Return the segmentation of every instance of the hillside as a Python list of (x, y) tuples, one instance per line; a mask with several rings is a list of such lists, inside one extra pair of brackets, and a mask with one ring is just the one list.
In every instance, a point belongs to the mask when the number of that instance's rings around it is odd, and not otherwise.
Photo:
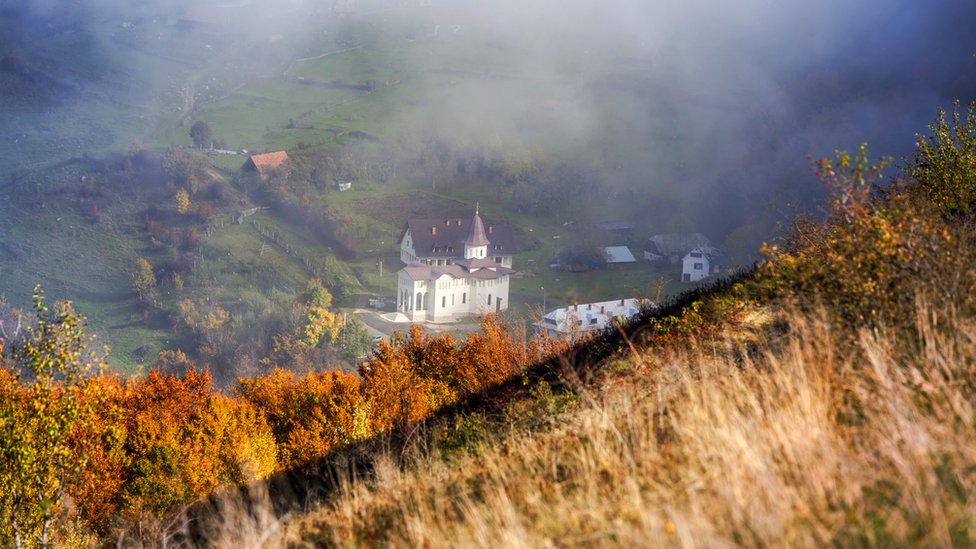
[[(817, 174), (833, 193), (826, 220), (798, 219), (789, 240), (765, 250), (767, 260), (755, 269), (678, 297), (598, 336), (573, 343), (545, 340), (525, 344), (495, 317), (486, 317), (482, 331), (461, 341), (415, 328), (376, 349), (355, 375), (329, 372), (299, 376), (283, 370), (241, 379), (231, 394), (213, 388), (209, 374), (194, 369), (185, 356), (169, 355), (173, 369), (130, 379), (95, 373), (101, 357), (87, 351), (81, 321), (68, 303), (47, 308), (37, 294), (37, 323), (5, 349), (0, 379), (0, 472), (3, 539), (63, 545), (111, 541), (119, 546), (358, 545), (492, 546), (499, 545), (867, 545), (971, 546), (976, 540), (972, 502), (976, 459), (974, 412), (976, 404), (976, 232), (976, 105), (938, 118), (901, 175), (882, 187), (887, 159), (871, 160), (865, 147), (817, 163)], [(307, 288), (309, 307), (324, 306), (324, 288)]]
[[(218, 540), (225, 546), (266, 534), (279, 545), (481, 547), (701, 545), (708, 546), (970, 546), (973, 542), (973, 444), (973, 319), (937, 313), (926, 307), (919, 310), (919, 339), (928, 351), (910, 357), (892, 336), (865, 333), (853, 348), (821, 318), (790, 314), (790, 335), (773, 344), (749, 330), (663, 355), (660, 351), (636, 353), (609, 365), (609, 372), (555, 396), (541, 389), (491, 415), (471, 414), (431, 427), (405, 451), (377, 452), (369, 478), (343, 478), (335, 496), (313, 511), (286, 519), (283, 525), (230, 511)], [(740, 345), (754, 346), (754, 355), (743, 358)]]

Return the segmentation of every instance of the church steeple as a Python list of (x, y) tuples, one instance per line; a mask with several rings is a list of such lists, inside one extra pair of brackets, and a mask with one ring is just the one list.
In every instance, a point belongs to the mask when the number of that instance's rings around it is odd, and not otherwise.
[(464, 258), (484, 258), (487, 254), (487, 247), (490, 242), (487, 237), (485, 229), (479, 213), (480, 208), (480, 204), (477, 204), (475, 213), (467, 236), (464, 242)]

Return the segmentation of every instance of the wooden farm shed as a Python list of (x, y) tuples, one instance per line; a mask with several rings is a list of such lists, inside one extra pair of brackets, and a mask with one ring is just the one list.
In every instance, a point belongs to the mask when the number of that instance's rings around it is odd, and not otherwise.
[(286, 151), (278, 151), (268, 153), (251, 155), (243, 165), (241, 169), (246, 172), (256, 172), (263, 177), (266, 177), (272, 170), (280, 168), (284, 162), (288, 160), (288, 155)]

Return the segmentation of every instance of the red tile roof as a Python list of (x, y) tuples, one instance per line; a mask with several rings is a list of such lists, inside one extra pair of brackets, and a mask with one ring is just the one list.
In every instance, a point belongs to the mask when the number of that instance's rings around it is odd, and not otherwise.
[(288, 159), (288, 155), (286, 151), (278, 151), (268, 153), (251, 155), (242, 168), (245, 170), (254, 170), (262, 175), (266, 175), (267, 171), (278, 168)]

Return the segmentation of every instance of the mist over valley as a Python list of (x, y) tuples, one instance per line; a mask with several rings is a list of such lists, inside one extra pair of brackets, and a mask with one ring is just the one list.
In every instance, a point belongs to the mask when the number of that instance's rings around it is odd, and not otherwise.
[[(967, 27), (974, 10), (963, 1), (942, 0), (922, 6), (908, 1), (744, 2), (531, 1), (144, 2), (52, 1), (0, 4), (0, 181), (6, 198), (0, 206), (0, 288), (9, 306), (24, 309), (36, 283), (52, 297), (74, 299), (102, 340), (112, 345), (111, 364), (134, 373), (164, 350), (208, 348), (213, 355), (196, 357), (227, 379), (288, 361), (275, 354), (274, 337), (300, 322), (296, 306), (310, 279), (320, 279), (339, 308), (350, 311), (381, 295), (393, 304), (401, 234), (408, 218), (469, 217), (478, 203), (485, 220), (512, 225), (518, 246), (511, 289), (512, 314), (525, 319), (538, 308), (682, 290), (680, 267), (642, 261), (650, 235), (702, 233), (721, 251), (723, 268), (752, 264), (762, 243), (776, 239), (796, 212), (817, 212), (825, 191), (811, 171), (810, 161), (868, 142), (872, 156), (911, 157), (916, 132), (924, 132), (938, 109), (973, 99), (976, 43)], [(573, 274), (549, 269), (550, 262), (614, 245), (627, 245), (638, 259), (636, 266)], [(241, 174), (248, 154), (287, 150), (289, 169), (260, 182)], [(331, 351), (317, 358), (350, 368), (357, 352)], [(152, 280), (141, 290), (133, 286), (140, 258), (148, 262)], [(203, 330), (193, 315), (224, 318), (215, 334)], [(201, 121), (209, 131), (196, 151), (190, 129)], [(630, 226), (618, 234), (600, 229), (601, 221)], [(337, 192), (339, 183), (351, 183), (351, 192)]]

